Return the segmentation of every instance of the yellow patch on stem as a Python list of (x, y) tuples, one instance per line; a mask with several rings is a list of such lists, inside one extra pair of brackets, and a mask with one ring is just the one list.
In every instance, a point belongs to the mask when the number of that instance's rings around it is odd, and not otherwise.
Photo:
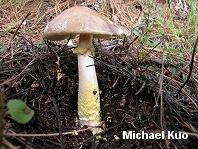
[(90, 48), (74, 48), (73, 51), (74, 54), (79, 54), (83, 55), (85, 53), (89, 50), (91, 51), (91, 55), (94, 56), (95, 55), (94, 52), (94, 48), (92, 47)]
[(56, 69), (57, 73), (57, 79), (58, 81), (62, 78), (63, 74), (62, 76), (62, 71), (60, 67), (60, 57), (58, 55), (57, 59), (58, 57), (58, 61), (56, 62), (57, 66), (57, 71)]
[(100, 112), (99, 114), (100, 108), (100, 104), (99, 93), (97, 84), (95, 84), (90, 82), (86, 85), (85, 85), (80, 89), (79, 90), (78, 104), (78, 108), (79, 116), (80, 120), (83, 120), (88, 122), (91, 121), (100, 120)]

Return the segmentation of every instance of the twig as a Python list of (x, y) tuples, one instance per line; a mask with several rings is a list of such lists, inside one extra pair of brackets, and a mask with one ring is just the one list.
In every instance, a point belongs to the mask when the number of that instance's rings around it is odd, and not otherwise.
[(66, 47), (69, 42), (70, 38), (71, 40), (71, 36), (70, 34), (69, 38), (68, 38), (66, 43), (61, 50), (62, 50)]
[(141, 87), (135, 94), (136, 95), (137, 95), (141, 92), (139, 91), (143, 91), (142, 90), (145, 86), (145, 81), (144, 81)]
[(160, 80), (159, 82), (160, 82), (159, 94), (161, 98), (161, 100), (160, 107), (161, 105), (160, 112), (160, 119), (161, 129), (164, 130), (164, 125), (163, 127), (164, 122), (164, 118), (163, 120), (164, 116), (163, 117), (164, 113), (163, 100), (163, 95), (162, 91), (163, 83), (164, 69), (164, 56), (163, 58), (164, 54), (163, 53), (162, 58), (162, 68)]
[[(43, 137), (56, 136), (60, 135), (60, 133), (56, 133), (44, 134), (27, 134), (13, 133), (3, 133), (4, 136), (11, 136), (15, 137), (13, 136), (22, 137)], [(89, 130), (91, 130), (91, 129), (89, 126), (88, 128), (80, 130), (74, 130), (70, 132), (63, 132), (62, 135), (67, 135), (74, 134), (74, 132), (81, 132)]]
[[(163, 87), (163, 81), (164, 77), (163, 79), (164, 75), (164, 52), (162, 55), (162, 68), (160, 80), (160, 85), (159, 92), (161, 101), (160, 106), (160, 120), (161, 128), (163, 131), (166, 130), (165, 120), (164, 115), (164, 108), (163, 95), (163, 91), (162, 93)], [(168, 143), (166, 138), (164, 139), (166, 144), (167, 149), (169, 149)]]
[(126, 49), (127, 49), (140, 37), (138, 36), (137, 35), (129, 45), (127, 45)]
[(198, 43), (198, 35), (194, 46), (194, 48), (192, 54), (190, 65), (190, 68), (188, 76), (186, 80), (178, 91), (178, 94), (182, 89), (186, 84), (187, 84), (190, 79), (192, 73), (194, 60), (196, 49), (196, 47)]
[(10, 50), (11, 58), (12, 60), (13, 56), (13, 51), (11, 47), (11, 44), (17, 33), (23, 23), (31, 13), (30, 10), (25, 17), (21, 22), (17, 29), (16, 30), (14, 34), (9, 42), (8, 47), (7, 49)]
[(24, 73), (27, 68), (35, 62), (35, 60), (39, 59), (38, 58), (34, 58), (36, 59), (31, 60), (19, 74), (14, 77), (7, 80), (0, 84), (0, 85), (4, 86), (3, 85), (15, 79)]
[(63, 138), (62, 129), (60, 118), (57, 105), (56, 106), (56, 102), (53, 96), (52, 99), (54, 107), (55, 110), (58, 123), (59, 132), (61, 143), (61, 149), (64, 149), (64, 142)]
[(8, 147), (10, 148), (8, 149), (17, 149), (17, 147), (16, 147), (7, 140), (4, 138), (3, 137), (2, 143), (6, 145)]
[(189, 132), (179, 131), (179, 133), (184, 133), (190, 135), (188, 136), (193, 136), (198, 137), (198, 133), (193, 133)]
[(119, 77), (117, 77), (117, 78), (113, 85), (112, 86), (113, 89), (117, 83), (119, 79)]
[(0, 86), (0, 148), (2, 145), (2, 143), (3, 139), (2, 141), (3, 137), (2, 134), (4, 126), (3, 124), (4, 112), (4, 102), (5, 98), (4, 95), (4, 91), (3, 87)]

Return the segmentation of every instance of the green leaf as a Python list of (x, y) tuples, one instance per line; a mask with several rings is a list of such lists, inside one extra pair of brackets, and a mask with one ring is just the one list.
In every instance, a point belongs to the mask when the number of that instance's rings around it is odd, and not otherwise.
[(172, 77), (176, 72), (176, 68), (175, 67), (171, 67)]
[(183, 82), (185, 82), (187, 78), (188, 77), (184, 74), (182, 74), (183, 80)]
[(140, 36), (140, 34), (137, 30), (133, 30), (132, 33), (136, 36)]
[(4, 45), (2, 45), (0, 49), (0, 53), (4, 53), (7, 49), (8, 48)]
[(143, 51), (140, 51), (139, 54), (140, 55), (144, 56), (143, 57), (147, 55), (147, 53)]
[(18, 122), (19, 123), (24, 124), (30, 121), (32, 118), (34, 114), (34, 111), (27, 106), (22, 100), (17, 99), (13, 99), (9, 101), (8, 102), (7, 104), (8, 112), (14, 120)]

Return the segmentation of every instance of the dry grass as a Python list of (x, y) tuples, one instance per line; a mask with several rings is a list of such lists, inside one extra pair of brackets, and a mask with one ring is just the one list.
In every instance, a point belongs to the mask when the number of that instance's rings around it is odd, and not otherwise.
[[(198, 85), (198, 68), (197, 55), (195, 55), (195, 62), (190, 80), (185, 86), (181, 92), (177, 93), (190, 71), (189, 65), (194, 44), (195, 36), (191, 30), (180, 35), (177, 32), (185, 22), (176, 20), (173, 27), (169, 26), (171, 22), (167, 7), (163, 4), (156, 3), (152, 9), (144, 2), (142, 5), (139, 1), (121, 0), (104, 0), (102, 7), (98, 11), (112, 20), (116, 23), (126, 26), (133, 31), (134, 35), (124, 41), (120, 39), (116, 39), (109, 41), (104, 40), (99, 43), (94, 40), (94, 45), (96, 49), (96, 66), (101, 92), (101, 108), (102, 120), (108, 128), (101, 133), (102, 138), (97, 148), (159, 148), (178, 147), (195, 148), (198, 146), (196, 142), (198, 138), (190, 136), (188, 140), (122, 140), (122, 130), (133, 130), (140, 132), (143, 130), (156, 133), (162, 130), (168, 130), (192, 132), (194, 136), (198, 128), (198, 117), (197, 113), (198, 107), (198, 93), (197, 89)], [(10, 48), (12, 52), (5, 52), (0, 55), (0, 85), (5, 87), (6, 101), (12, 98), (20, 98), (35, 110), (35, 116), (29, 124), (23, 125), (18, 124), (9, 117), (5, 117), (7, 130), (12, 137), (7, 138), (3, 140), (6, 145), (15, 148), (15, 146), (38, 148), (47, 148), (49, 147), (60, 148), (60, 142), (59, 137), (55, 136), (51, 137), (42, 137), (38, 134), (50, 135), (58, 131), (55, 112), (51, 100), (52, 96), (56, 99), (60, 114), (63, 130), (67, 132), (64, 138), (68, 146), (74, 148), (84, 147), (90, 149), (97, 138), (91, 136), (89, 129), (79, 133), (77, 136), (71, 135), (73, 131), (81, 128), (76, 124), (77, 110), (77, 58), (71, 51), (71, 47), (66, 47), (66, 51), (61, 50), (65, 45), (55, 43), (43, 42), (42, 37), (42, 32), (48, 21), (49, 21), (65, 9), (77, 5), (88, 5), (93, 8), (95, 0), (75, 1), (47, 0), (43, 2), (37, 1), (25, 1), (20, 5), (5, 1), (0, 6), (0, 45), (4, 45), (8, 46), (10, 41)], [(57, 54), (61, 59), (61, 68), (64, 74), (62, 79), (58, 82), (56, 78), (56, 68)], [(25, 138), (33, 133), (37, 134), (31, 141)], [(40, 88), (32, 88), (31, 85), (36, 83), (40, 84)], [(118, 136), (121, 138), (117, 140), (114, 135)], [(28, 134), (23, 136), (23, 131)], [(107, 142), (102, 139), (107, 137)], [(137, 34), (139, 37), (134, 40)], [(27, 17), (28, 12), (32, 12)]]

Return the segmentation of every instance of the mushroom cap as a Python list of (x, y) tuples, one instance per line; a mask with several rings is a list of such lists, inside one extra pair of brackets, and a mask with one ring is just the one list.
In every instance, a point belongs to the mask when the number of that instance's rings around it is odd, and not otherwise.
[(61, 13), (50, 22), (48, 24), (45, 28), (44, 31), (43, 37), (48, 40), (60, 40), (67, 39), (71, 34), (71, 38), (74, 38), (76, 35), (81, 34), (88, 34), (93, 35), (94, 38), (99, 38), (108, 39), (113, 38), (117, 36), (124, 37), (128, 36), (132, 33), (126, 28), (118, 25), (116, 25), (111, 21), (105, 17), (101, 15), (94, 10), (91, 9), (87, 7), (81, 7), (77, 6), (79, 7), (73, 7), (66, 10)]

